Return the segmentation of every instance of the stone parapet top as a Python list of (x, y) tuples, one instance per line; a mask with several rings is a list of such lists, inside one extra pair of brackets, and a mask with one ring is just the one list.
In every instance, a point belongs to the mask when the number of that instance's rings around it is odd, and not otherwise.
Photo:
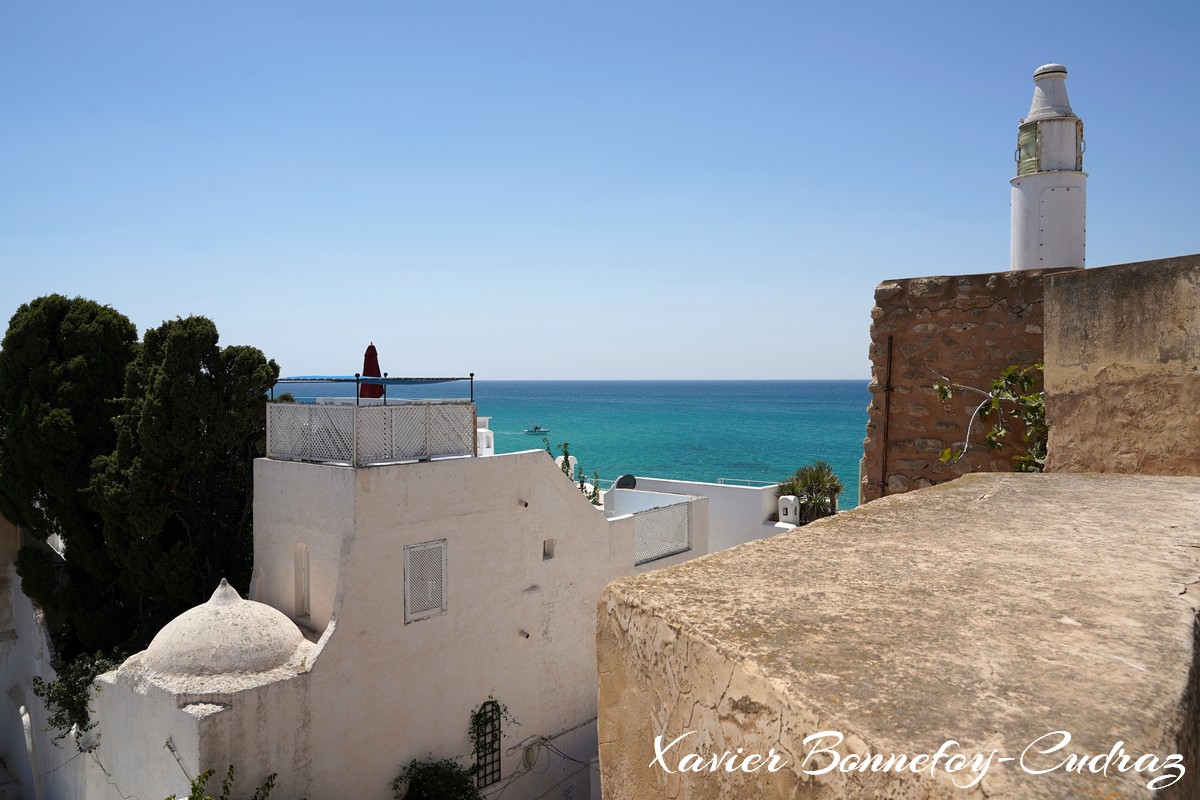
[[(991, 473), (970, 475), (932, 488), (883, 499), (786, 534), (611, 584), (600, 607), (602, 768), (625, 770), (621, 749), (650, 746), (626, 741), (639, 720), (642, 697), (653, 720), (700, 720), (704, 714), (725, 732), (710, 732), (712, 742), (737, 746), (729, 731), (763, 730), (788, 752), (797, 753), (807, 720), (833, 726), (877, 752), (927, 753), (953, 738), (965, 748), (1016, 756), (1035, 739), (1058, 729), (1072, 732), (1071, 752), (1106, 753), (1120, 740), (1128, 753), (1186, 754), (1186, 791), (1200, 791), (1197, 694), (1197, 614), (1200, 592), (1200, 478), (1137, 476)], [(1149, 796), (1145, 775), (1035, 775), (1009, 765), (993, 768), (982, 788), (992, 797)], [(672, 686), (676, 676), (705, 674), (705, 659), (715, 674), (732, 666), (735, 675), (721, 696), (704, 699), (698, 686)], [(790, 796), (777, 776), (755, 789), (720, 790), (722, 796)], [(732, 697), (740, 673), (760, 688), (752, 703)], [(867, 785), (843, 781), (843, 790), (812, 797), (865, 797)], [(674, 777), (670, 791), (695, 798), (719, 795), (686, 790), (693, 776)], [(613, 776), (614, 797), (627, 785), (653, 796), (646, 783)], [(663, 639), (656, 644), (634, 641), (650, 629)], [(617, 642), (623, 656), (614, 661), (605, 643)], [(702, 779), (745, 781), (745, 775)]]

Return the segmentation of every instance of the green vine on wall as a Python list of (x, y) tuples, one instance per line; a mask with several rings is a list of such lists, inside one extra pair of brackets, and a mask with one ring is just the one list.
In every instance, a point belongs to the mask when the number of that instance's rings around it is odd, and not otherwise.
[(471, 743), (471, 751), (477, 762), (481, 760), (483, 755), (482, 750), (488, 719), (486, 709), (489, 703), (495, 703), (499, 710), (499, 717), (503, 725), (519, 726), (519, 722), (511, 715), (506, 705), (490, 695), (487, 699), (473, 710), (470, 717), (469, 736)]
[(1021, 426), (1021, 440), (1025, 447), (1025, 451), (1013, 456), (1015, 472), (1043, 472), (1046, 457), (1048, 433), (1045, 414), (1044, 393), (1039, 387), (1043, 364), (1039, 362), (1028, 366), (1011, 365), (1005, 368), (986, 391), (954, 382), (949, 378), (930, 369), (939, 379), (934, 386), (939, 398), (946, 403), (959, 391), (981, 395), (983, 399), (972, 412), (962, 444), (945, 448), (939, 455), (943, 463), (955, 463), (963, 457), (970, 443), (971, 432), (977, 420), (995, 419), (985, 435), (985, 445), (990, 450), (998, 450), (1010, 443), (1004, 440), (1012, 433), (1014, 427)]
[(503, 724), (515, 726), (520, 724), (510, 713), (506, 705), (489, 695), (488, 699), (471, 711), (468, 734), (475, 763), (466, 768), (454, 758), (432, 759), (413, 759), (390, 784), (396, 800), (483, 800), (476, 779), (482, 758), (486, 730), (489, 722), (487, 708), (490, 703), (495, 703), (499, 710), (499, 717)]
[[(574, 483), (577, 483), (577, 489), (594, 505), (600, 505), (600, 494), (598, 473), (594, 471), (590, 487), (585, 481), (583, 468), (577, 465), (573, 471), (570, 465), (571, 455), (569, 449), (569, 442), (562, 442), (557, 445), (562, 457), (560, 468), (565, 476)], [(547, 438), (543, 436), (543, 441), (547, 453), (553, 457), (553, 452)]]

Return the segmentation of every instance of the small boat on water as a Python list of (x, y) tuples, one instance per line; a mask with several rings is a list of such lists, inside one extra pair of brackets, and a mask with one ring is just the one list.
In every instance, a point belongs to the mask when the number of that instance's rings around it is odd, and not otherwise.
[(546, 434), (550, 432), (549, 428), (544, 428), (538, 425), (534, 425), (532, 428), (524, 430), (524, 434)]

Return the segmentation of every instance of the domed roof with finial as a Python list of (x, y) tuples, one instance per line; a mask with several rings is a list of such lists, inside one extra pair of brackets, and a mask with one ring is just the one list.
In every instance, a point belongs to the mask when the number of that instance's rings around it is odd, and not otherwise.
[(1064, 118), (1075, 118), (1067, 94), (1065, 83), (1067, 69), (1063, 64), (1051, 63), (1039, 67), (1034, 73), (1035, 91), (1029, 114), (1023, 119), (1026, 123), (1045, 119)]
[(264, 673), (290, 664), (307, 643), (297, 626), (284, 614), (268, 605), (244, 599), (224, 579), (208, 601), (185, 612), (166, 625), (155, 637), (140, 659), (142, 666), (160, 675), (181, 677), (255, 673)]

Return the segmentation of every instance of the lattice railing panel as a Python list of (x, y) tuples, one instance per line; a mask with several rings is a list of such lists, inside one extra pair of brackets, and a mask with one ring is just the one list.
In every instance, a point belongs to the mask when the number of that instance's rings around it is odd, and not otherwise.
[(474, 448), (475, 418), (473, 407), (465, 404), (428, 405), (429, 412), (427, 425), (428, 447), (430, 456), (440, 456), (472, 453)]
[(392, 418), (388, 408), (379, 406), (357, 408), (357, 426), (356, 431), (358, 447), (357, 452), (357, 463), (361, 465), (392, 460)]
[(310, 455), (308, 460), (346, 462), (353, 463), (354, 453), (354, 408), (316, 405), (310, 407), (311, 419), (309, 451)]
[(268, 456), (276, 459), (344, 463), (359, 465), (459, 455), (474, 455), (475, 407), (469, 403), (411, 403), (393, 406), (346, 406), (272, 403), (268, 405)]
[(392, 455), (397, 460), (407, 460), (427, 457), (425, 428), (426, 404), (391, 407), (387, 409), (391, 413), (392, 425)]
[(354, 409), (329, 406), (290, 404), (270, 404), (268, 408), (270, 435), (268, 445), (268, 456), (275, 458), (294, 460), (352, 462), (354, 452), (353, 439)]
[(269, 457), (283, 459), (303, 459), (306, 455), (310, 429), (310, 415), (307, 408), (299, 405), (269, 404), (267, 408), (268, 414), (268, 430), (267, 453)]
[(682, 503), (637, 513), (634, 517), (635, 523), (634, 546), (635, 564), (639, 565), (683, 552), (690, 549), (689, 504)]

